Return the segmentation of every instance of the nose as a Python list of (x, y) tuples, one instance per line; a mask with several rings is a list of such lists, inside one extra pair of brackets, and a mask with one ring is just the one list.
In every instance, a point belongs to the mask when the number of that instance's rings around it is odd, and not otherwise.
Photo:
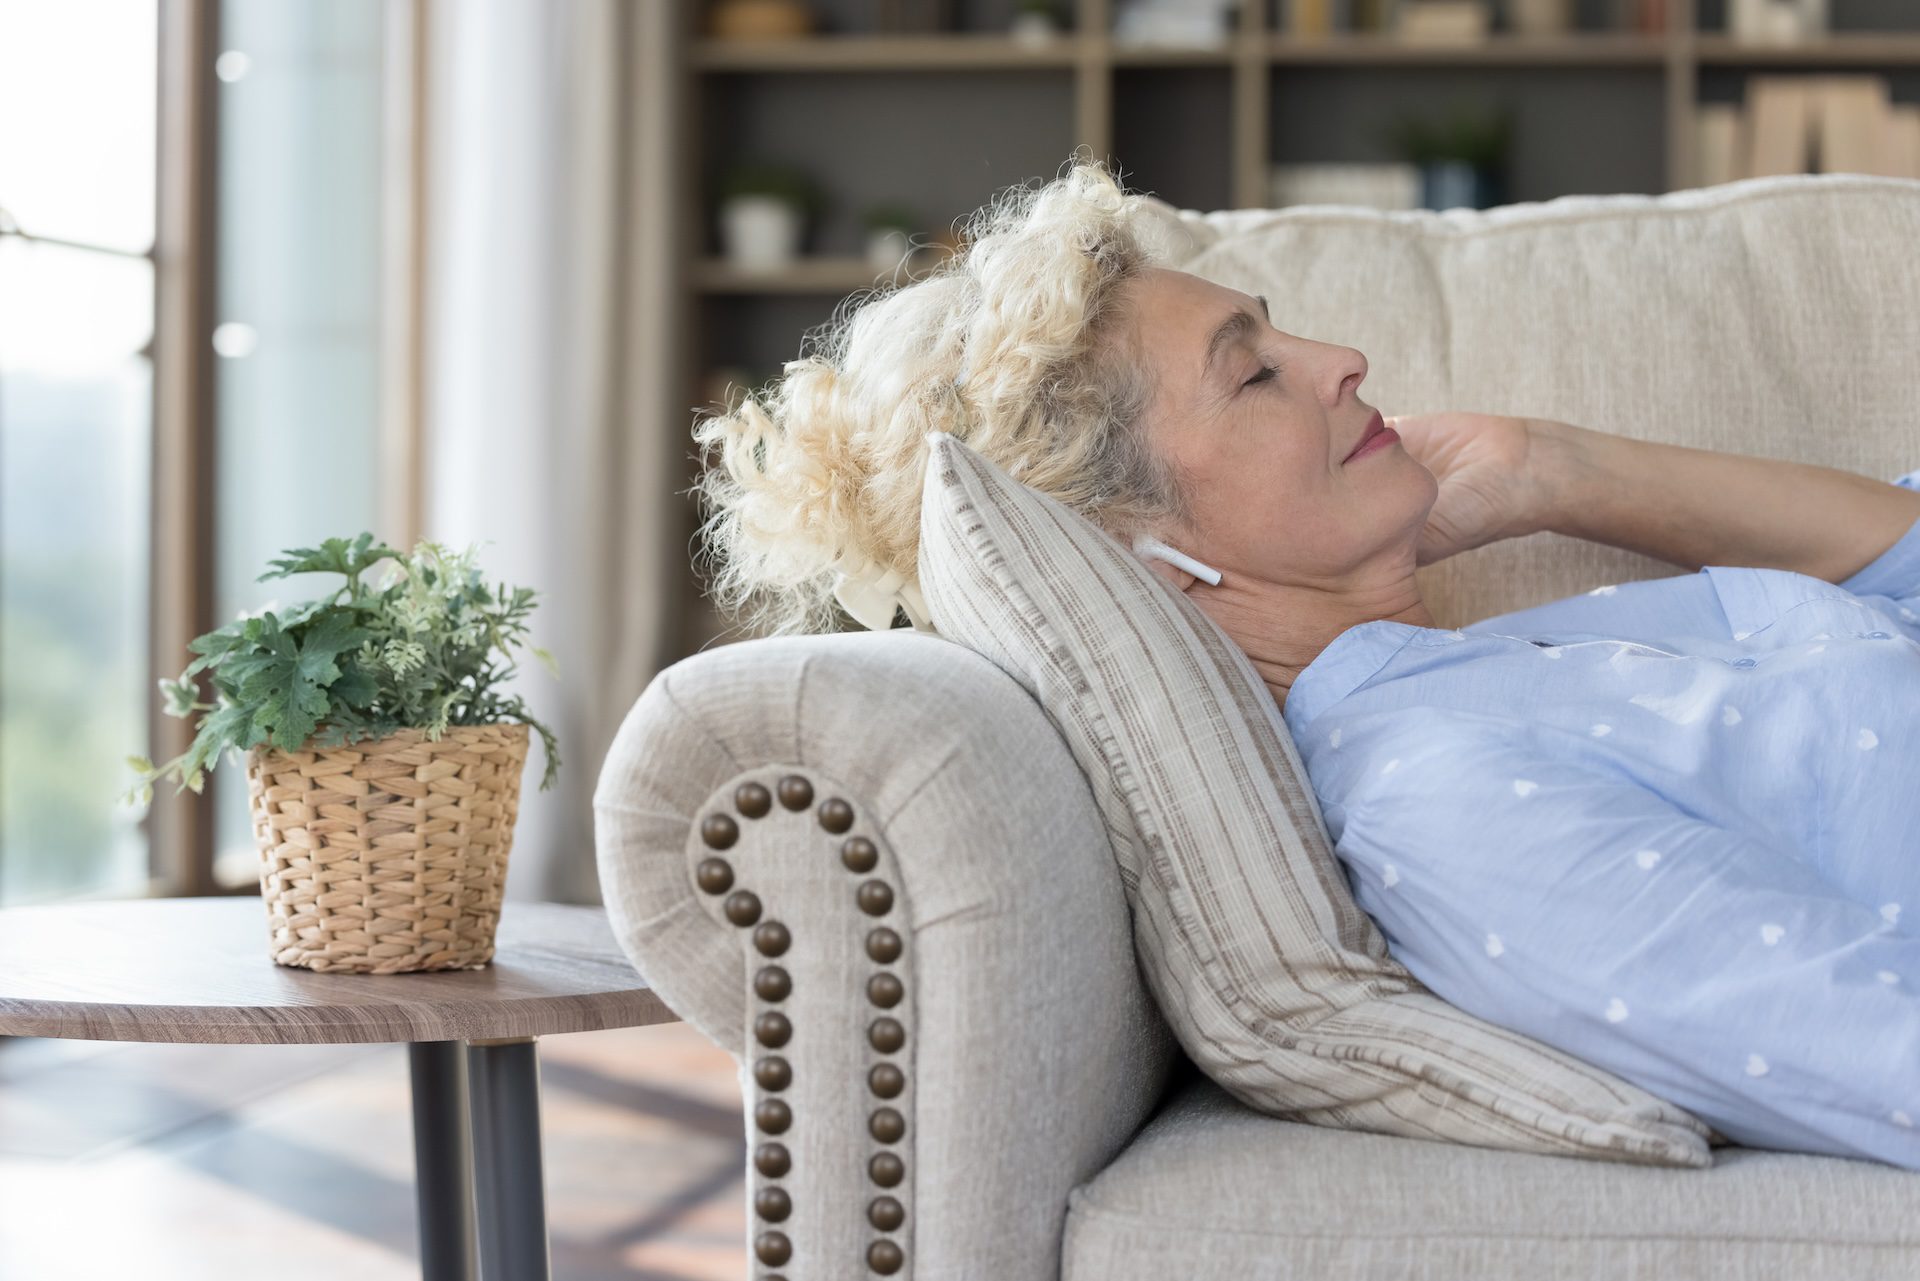
[(1326, 386), (1330, 388), (1329, 407), (1338, 406), (1351, 390), (1355, 397), (1368, 372), (1369, 367), (1365, 355), (1356, 348), (1328, 344), (1330, 358), (1327, 362)]

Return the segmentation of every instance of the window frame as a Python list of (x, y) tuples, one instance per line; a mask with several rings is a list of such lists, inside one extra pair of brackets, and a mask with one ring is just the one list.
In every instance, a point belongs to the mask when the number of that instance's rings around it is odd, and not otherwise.
[[(148, 692), (156, 701), (159, 680), (176, 678), (188, 662), (190, 640), (218, 626), (216, 594), (218, 402), (213, 331), (218, 322), (219, 83), (214, 68), (221, 49), (220, 0), (159, 0), (154, 326)], [(383, 86), (389, 104), (383, 126), (382, 269), (389, 282), (383, 302), (377, 509), (389, 541), (410, 547), (421, 534), (424, 466), (420, 388), (428, 0), (387, 0)], [(158, 785), (143, 821), (149, 844), (148, 897), (257, 894), (257, 880), (223, 885), (215, 871), (220, 788), (247, 786), (243, 772), (225, 762), (209, 772), (203, 794)], [(151, 719), (149, 758), (165, 762), (189, 750), (198, 721), (157, 713)]]

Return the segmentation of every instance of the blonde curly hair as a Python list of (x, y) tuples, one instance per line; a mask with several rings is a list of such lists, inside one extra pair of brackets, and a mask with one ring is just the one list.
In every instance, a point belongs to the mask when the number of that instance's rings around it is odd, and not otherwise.
[(834, 588), (845, 579), (878, 587), (882, 598), (917, 602), (917, 550), (928, 432), (948, 431), (1022, 482), (1084, 514), (1120, 539), (1187, 517), (1190, 510), (1178, 473), (1148, 449), (1141, 423), (1154, 386), (1131, 344), (1120, 287), (1157, 261), (1151, 237), (1140, 234), (1135, 215), (1146, 197), (1129, 193), (1101, 162), (1077, 154), (1049, 184), (1006, 188), (966, 219), (959, 250), (923, 279), (850, 295), (828, 322), (803, 336), (800, 354), (761, 398), (750, 392), (729, 410), (699, 412), (692, 432), (706, 464), (694, 486), (704, 506), (700, 554), (712, 563), (709, 596), (748, 630), (771, 634), (838, 630), (842, 619)]

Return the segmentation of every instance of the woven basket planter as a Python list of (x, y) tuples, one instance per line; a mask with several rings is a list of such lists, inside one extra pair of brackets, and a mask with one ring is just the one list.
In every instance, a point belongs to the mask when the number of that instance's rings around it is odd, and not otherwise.
[(450, 727), (434, 742), (416, 728), (333, 748), (249, 749), (246, 765), (253, 827), (262, 854), (261, 891), (269, 916), (271, 957), (282, 965), (319, 971), (376, 974), (483, 967), (491, 961), (529, 737), (524, 722)]

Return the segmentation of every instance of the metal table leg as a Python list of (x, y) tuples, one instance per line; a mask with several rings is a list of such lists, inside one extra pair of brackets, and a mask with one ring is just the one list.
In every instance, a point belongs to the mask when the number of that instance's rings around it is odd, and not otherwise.
[(471, 1166), (465, 1062), (462, 1043), (454, 1041), (410, 1042), (409, 1046), (420, 1258), (423, 1281), (474, 1281), (472, 1241)]
[(474, 1181), (482, 1281), (548, 1281), (551, 1271), (545, 1216), (539, 1116), (538, 1065), (533, 1037), (469, 1040), (467, 1054), (474, 1147)]

